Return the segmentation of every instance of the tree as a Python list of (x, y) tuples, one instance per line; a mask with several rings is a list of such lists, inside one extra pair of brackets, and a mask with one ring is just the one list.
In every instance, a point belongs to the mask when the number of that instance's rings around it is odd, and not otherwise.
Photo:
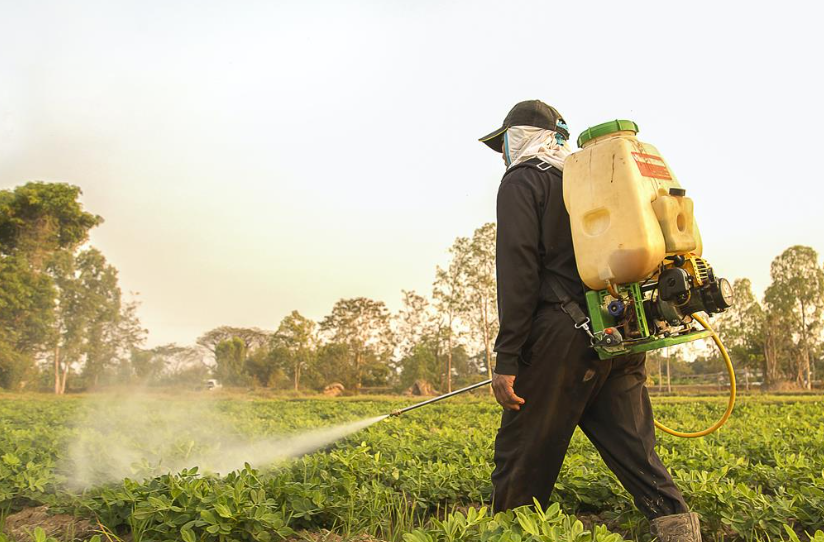
[(427, 299), (412, 291), (403, 290), (403, 306), (395, 318), (397, 353), (400, 360), (396, 368), (400, 375), (401, 387), (406, 389), (417, 380), (421, 379), (431, 383), (444, 382), (445, 371), (441, 361), (441, 330), (440, 321), (432, 311), (432, 307)]
[(494, 223), (487, 223), (474, 231), (471, 238), (458, 237), (450, 249), (451, 259), (447, 269), (437, 268), (433, 296), (437, 308), (442, 320), (447, 352), (446, 383), (447, 391), (451, 391), (454, 372), (452, 353), (454, 349), (454, 339), (461, 324), (465, 324), (475, 344), (483, 353), (483, 364), (488, 377), (492, 377), (492, 347), (498, 328), (495, 258), (496, 227)]
[(86, 324), (84, 349), (85, 361), (83, 372), (85, 379), (94, 386), (98, 384), (103, 374), (114, 365), (119, 358), (120, 350), (120, 321), (122, 305), (121, 300), (121, 291), (118, 285), (117, 270), (107, 262), (104, 256), (97, 249), (91, 248), (80, 253), (77, 257), (77, 268), (79, 273), (80, 297)]
[(61, 183), (30, 182), (11, 191), (7, 190), (0, 191), (0, 251), (5, 254), (16, 252), (26, 254), (35, 272), (40, 272), (45, 266), (51, 254), (60, 249), (72, 250), (86, 241), (90, 230), (104, 221), (101, 217), (84, 211), (78, 199), (82, 192), (79, 187)]
[(271, 337), (272, 333), (258, 328), (246, 328), (227, 326), (220, 326), (209, 331), (198, 338), (196, 343), (215, 355), (217, 346), (221, 342), (235, 338), (239, 338), (248, 352), (268, 345)]
[(130, 360), (131, 368), (136, 379), (141, 383), (145, 384), (157, 380), (162, 373), (165, 367), (165, 358), (155, 349), (139, 349), (137, 348), (132, 351)]
[(317, 338), (315, 334), (316, 323), (306, 318), (295, 310), (283, 319), (272, 338), (272, 344), (273, 350), (283, 348), (287, 354), (288, 366), (288, 372), (294, 383), (294, 390), (299, 391), (301, 371), (309, 367), (314, 360), (317, 343)]
[(55, 293), (54, 285), (48, 276), (33, 272), (27, 260), (21, 255), (0, 255), (0, 387), (8, 389), (16, 389), (25, 384), (28, 375), (33, 371), (35, 355), (43, 349), (50, 335), (54, 316), (52, 310)]
[(279, 386), (281, 382), (288, 379), (296, 391), (300, 389), (301, 381), (303, 373), (310, 368), (316, 358), (317, 348), (316, 323), (304, 317), (297, 311), (293, 311), (280, 322), (277, 332), (271, 334), (267, 348), (258, 348), (250, 353), (246, 361), (246, 372), (255, 379), (258, 384), (266, 387)]
[(253, 378), (256, 384), (265, 387), (280, 387), (281, 383), (287, 383), (291, 380), (286, 374), (284, 369), (291, 367), (291, 363), (290, 354), (287, 349), (281, 346), (275, 346), (269, 349), (259, 348), (248, 355), (245, 364), (245, 372)]
[[(765, 294), (765, 301), (771, 316), (768, 320), (770, 339), (773, 343), (782, 342), (776, 333), (786, 333), (787, 346), (792, 346), (789, 353), (792, 357), (784, 362), (792, 372), (797, 384), (809, 390), (812, 384), (811, 365), (814, 353), (820, 347), (822, 326), (824, 326), (824, 270), (819, 266), (817, 253), (812, 248), (803, 246), (793, 246), (786, 250), (771, 263), (772, 282)], [(773, 349), (772, 356), (784, 357)]]
[(470, 240), (465, 237), (458, 237), (449, 250), (451, 259), (446, 269), (436, 266), (436, 277), (433, 287), (433, 299), (440, 318), (440, 333), (446, 344), (445, 350), (446, 354), (445, 385), (447, 392), (452, 392), (453, 362), (453, 352), (458, 333), (459, 316), (465, 312), (466, 297), (465, 292), (465, 270), (470, 251)]
[(54, 373), (54, 390), (56, 394), (65, 393), (68, 377), (73, 365), (82, 363), (84, 379), (91, 385), (97, 385), (103, 375), (118, 366), (122, 376), (128, 378), (130, 350), (143, 342), (145, 333), (136, 315), (137, 303), (123, 304), (116, 270), (96, 248), (90, 248), (75, 255), (65, 250), (56, 251), (47, 268), (59, 292), (56, 299), (52, 349)]
[(245, 342), (239, 337), (234, 337), (222, 341), (215, 346), (216, 375), (221, 381), (229, 385), (240, 385), (245, 384), (244, 371), (244, 366), (246, 359), (247, 350)]
[(78, 200), (81, 192), (78, 187), (60, 183), (31, 182), (11, 190), (0, 190), (0, 308), (0, 386), (15, 387), (21, 384), (26, 373), (33, 369), (35, 358), (54, 342), (54, 308), (58, 294), (52, 277), (45, 270), (60, 253), (71, 253), (88, 239), (89, 230), (103, 221), (100, 217), (84, 211)]
[(453, 386), (463, 386), (479, 381), (478, 377), (486, 373), (484, 365), (484, 353), (480, 352), (474, 356), (470, 357), (464, 345), (459, 343), (453, 348), (452, 357), (452, 365), (454, 374), (453, 381)]
[(180, 346), (174, 343), (170, 343), (149, 349), (143, 349), (136, 347), (131, 350), (131, 368), (138, 381), (145, 384), (177, 383), (196, 384), (202, 383), (208, 372), (202, 363), (203, 351), (199, 347), (185, 346)]
[(769, 371), (766, 368), (765, 343), (766, 314), (752, 291), (751, 281), (745, 278), (735, 280), (733, 284), (734, 296), (735, 301), (733, 306), (719, 316), (714, 326), (726, 347), (735, 366), (747, 369), (761, 369), (765, 378)]
[(57, 290), (54, 313), (53, 343), (52, 347), (54, 379), (54, 394), (64, 394), (71, 365), (80, 358), (86, 334), (88, 316), (87, 311), (87, 304), (82, 301), (81, 285), (77, 275), (75, 258), (70, 251), (63, 250), (54, 254), (49, 264), (49, 271)]
[(396, 338), (399, 357), (407, 357), (420, 343), (433, 337), (437, 334), (437, 325), (430, 310), (430, 305), (427, 299), (413, 291), (402, 290), (402, 307), (395, 319), (396, 327)]
[(327, 334), (332, 342), (344, 345), (347, 349), (350, 364), (353, 369), (356, 393), (360, 391), (365, 378), (369, 379), (370, 383), (379, 383), (381, 374), (388, 376), (388, 362), (392, 352), (392, 337), (389, 312), (383, 302), (358, 297), (350, 299), (341, 299), (334, 306), (331, 314), (325, 317), (321, 324), (321, 331)]
[[(132, 376), (131, 372), (133, 369), (131, 361), (133, 352), (138, 351), (145, 342), (148, 330), (142, 327), (137, 314), (139, 303), (135, 298), (122, 304), (116, 331), (116, 341), (118, 345), (118, 360), (123, 370), (121, 380), (124, 381), (130, 380)], [(195, 352), (198, 349), (188, 348), (184, 348), (188, 353)], [(131, 294), (134, 298), (137, 294), (133, 292)]]
[(314, 388), (321, 389), (330, 383), (337, 382), (343, 384), (346, 389), (358, 389), (358, 375), (352, 361), (351, 351), (348, 345), (333, 342), (321, 345), (317, 352), (317, 362), (306, 372), (304, 380), (311, 382)]
[(163, 373), (168, 377), (175, 377), (182, 374), (191, 372), (193, 368), (199, 370), (203, 368), (202, 360), (203, 354), (199, 348), (192, 346), (179, 346), (174, 343), (157, 347), (152, 350), (164, 361), (164, 366)]
[(407, 388), (412, 385), (418, 380), (423, 380), (429, 382), (437, 382), (443, 371), (443, 367), (430, 344), (420, 342), (412, 347), (403, 357), (400, 364), (401, 368), (400, 383), (402, 388)]
[(497, 334), (498, 327), (495, 257), (496, 227), (495, 223), (488, 223), (475, 230), (467, 247), (468, 251), (465, 257), (465, 264), (462, 268), (465, 301), (462, 305), (464, 315), (469, 327), (482, 345), (488, 377), (492, 379), (492, 342)]

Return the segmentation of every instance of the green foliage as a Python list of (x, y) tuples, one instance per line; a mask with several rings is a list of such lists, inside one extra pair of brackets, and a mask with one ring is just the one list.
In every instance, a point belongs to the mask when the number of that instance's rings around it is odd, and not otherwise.
[(768, 377), (784, 376), (807, 388), (811, 388), (811, 366), (814, 354), (822, 345), (821, 333), (824, 328), (824, 270), (819, 266), (817, 253), (811, 247), (793, 246), (785, 251), (772, 262), (771, 269), (772, 282), (765, 294), (765, 302), (769, 311), (767, 349)]
[(270, 340), (271, 333), (257, 328), (244, 328), (228, 326), (221, 326), (205, 333), (198, 338), (196, 342), (200, 346), (213, 353), (214, 353), (218, 344), (226, 340), (230, 340), (234, 338), (238, 338), (242, 340), (248, 352), (267, 345)]
[(60, 183), (31, 182), (11, 190), (0, 190), (0, 291), (0, 386), (14, 389), (24, 384), (34, 374), (34, 358), (49, 347), (54, 337), (55, 310), (57, 291), (55, 282), (49, 272), (54, 262), (72, 253), (82, 243), (87, 240), (89, 230), (101, 222), (101, 218), (84, 211), (77, 200), (81, 192), (78, 187)]
[(434, 345), (430, 343), (418, 343), (412, 347), (411, 351), (401, 360), (400, 365), (402, 369), (401, 378), (401, 388), (406, 389), (419, 379), (439, 385), (443, 374), (443, 367), (440, 359), (438, 359)]
[[(452, 380), (454, 376), (466, 377), (468, 373), (476, 373), (476, 368), (492, 377), (493, 342), (498, 330), (497, 298), (495, 270), (495, 252), (496, 224), (487, 223), (474, 231), (472, 237), (458, 237), (449, 250), (451, 259), (447, 268), (437, 267), (433, 293), (434, 305), (440, 316), (441, 331), (439, 335), (443, 342), (446, 361), (446, 389), (452, 389)], [(454, 362), (452, 353), (459, 344), (471, 353), (481, 353), (472, 357), (477, 367), (458, 367)]]
[(78, 199), (81, 194), (80, 187), (60, 183), (31, 182), (13, 189), (0, 191), (0, 253), (8, 254), (18, 252), (29, 254), (36, 269), (41, 269), (46, 262), (47, 255), (59, 249), (73, 249), (87, 240), (89, 230), (103, 222), (102, 218), (84, 211)]
[(432, 295), (435, 307), (439, 316), (439, 331), (436, 338), (442, 342), (444, 347), (437, 349), (445, 352), (446, 363), (444, 371), (444, 384), (447, 391), (452, 391), (453, 365), (452, 353), (460, 338), (462, 329), (460, 318), (467, 310), (465, 271), (470, 250), (470, 242), (468, 238), (458, 237), (448, 251), (452, 257), (446, 268), (436, 267), (436, 277), (434, 282)]
[(307, 372), (306, 376), (314, 385), (313, 387), (322, 389), (326, 385), (334, 382), (338, 382), (344, 385), (346, 389), (354, 389), (357, 385), (357, 374), (352, 362), (351, 353), (346, 344), (328, 343), (318, 348), (316, 362)]
[(138, 525), (143, 539), (174, 540), (221, 540), (228, 536), (235, 540), (261, 541), (280, 540), (293, 533), (278, 503), (267, 492), (266, 486), (257, 472), (247, 465), (244, 469), (231, 473), (219, 485), (211, 479), (198, 476), (197, 468), (187, 469), (176, 475), (164, 475), (142, 484), (131, 480), (125, 480), (122, 488), (105, 488), (91, 500), (91, 506), (97, 507), (101, 519), (108, 524), (117, 524), (125, 520), (124, 511), (129, 511), (128, 519), (132, 525)]
[(54, 389), (56, 393), (65, 393), (70, 369), (74, 364), (82, 364), (82, 386), (93, 387), (108, 375), (109, 380), (128, 381), (132, 376), (129, 364), (131, 351), (144, 341), (145, 333), (137, 320), (135, 303), (123, 303), (116, 270), (97, 249), (89, 248), (76, 254), (64, 251), (55, 254), (50, 262), (49, 271), (57, 287), (58, 293), (54, 309), (55, 321), (52, 340), (50, 346), (53, 367)]
[(11, 190), (0, 190), (0, 333), (0, 386), (13, 389), (32, 382), (41, 383), (34, 365), (35, 359), (43, 359), (47, 351), (50, 355), (48, 371), (54, 382), (55, 393), (64, 393), (72, 365), (82, 363), (87, 384), (96, 384), (104, 373), (117, 365), (122, 376), (128, 376), (128, 351), (142, 342), (144, 332), (137, 321), (134, 304), (122, 304), (116, 271), (97, 249), (91, 248), (78, 252), (80, 246), (88, 240), (89, 230), (102, 222), (102, 218), (84, 211), (78, 199), (81, 193), (78, 187), (60, 183), (31, 182)]
[(131, 371), (131, 376), (137, 383), (149, 385), (184, 385), (190, 388), (199, 388), (209, 376), (209, 369), (203, 362), (204, 352), (198, 347), (185, 347), (172, 343), (148, 349), (130, 348), (130, 354), (129, 367)]
[(55, 290), (52, 282), (47, 276), (33, 272), (24, 256), (18, 254), (4, 257), (0, 256), (0, 331), (0, 388), (17, 389), (33, 371), (35, 354), (41, 352), (49, 336), (54, 316), (52, 311)]
[(118, 335), (118, 326), (120, 322), (121, 306), (121, 293), (118, 283), (116, 268), (107, 263), (101, 252), (95, 249), (82, 251), (76, 258), (76, 265), (78, 273), (77, 280), (76, 296), (71, 307), (75, 312), (70, 316), (78, 320), (73, 324), (82, 336), (82, 349), (85, 359), (83, 375), (91, 385), (96, 385), (104, 372), (117, 360), (119, 352)]
[(497, 231), (495, 223), (487, 223), (475, 230), (467, 248), (468, 252), (465, 257), (465, 264), (462, 271), (464, 288), (462, 293), (465, 298), (463, 305), (463, 316), (484, 354), (484, 363), (488, 376), (492, 377), (492, 344), (499, 328), (498, 322), (495, 259), (496, 235)]
[(291, 358), (288, 351), (282, 347), (272, 347), (268, 351), (261, 348), (254, 351), (247, 357), (245, 364), (245, 371), (254, 381), (255, 385), (266, 387), (273, 387), (280, 388), (288, 386), (290, 378), (283, 369), (291, 366)]
[(562, 513), (558, 503), (554, 503), (544, 510), (537, 501), (533, 507), (527, 506), (489, 516), (486, 507), (468, 509), (466, 514), (458, 512), (449, 515), (443, 520), (434, 520), (431, 527), (427, 529), (418, 529), (403, 535), (403, 542), (451, 542), (455, 541), (478, 542), (494, 541), (517, 542), (620, 542), (624, 540), (618, 533), (611, 533), (603, 526), (597, 526), (591, 530), (585, 529), (583, 523), (576, 518)]
[[(598, 540), (644, 539), (648, 524), (582, 434), (576, 432), (549, 507), (527, 507), (493, 516), (485, 509), (491, 498), (492, 443), (501, 410), (489, 400), (460, 399), (383, 421), (323, 451), (288, 462), (248, 466), (223, 477), (201, 473), (194, 464), (177, 473), (156, 475), (136, 464), (135, 478), (93, 488), (76, 495), (65, 492), (65, 478), (74, 470), (67, 450), (86, 430), (69, 423), (87, 406), (81, 399), (0, 399), (0, 509), (40, 503), (98, 518), (112, 532), (136, 531), (146, 540), (184, 539), (191, 535), (202, 541), (265, 539), (279, 540), (293, 531), (331, 529), (343, 534), (365, 532), (391, 541)], [(693, 509), (701, 515), (705, 540), (794, 540), (785, 526), (789, 525), (798, 540), (821, 540), (824, 515), (824, 428), (820, 423), (822, 398), (764, 398), (742, 398), (730, 423), (719, 432), (703, 439), (679, 439), (661, 434), (657, 450)], [(402, 406), (400, 401), (365, 399), (357, 400), (245, 401), (214, 401), (214, 418), (206, 422), (212, 429), (231, 423), (238, 434), (266, 438), (376, 415)], [(664, 422), (687, 430), (704, 426), (723, 410), (723, 400), (675, 398), (657, 404), (656, 413)], [(127, 443), (146, 458), (153, 457), (161, 439), (166, 452), (192, 457), (191, 435), (165, 429), (154, 419), (151, 431)], [(163, 399), (163, 411), (179, 411), (186, 420), (197, 406), (183, 400)], [(612, 534), (602, 525), (587, 528), (568, 514), (593, 514), (611, 526)], [(91, 448), (105, 453), (106, 439), (123, 444), (123, 436), (109, 430), (101, 432)], [(95, 468), (106, 470), (106, 455), (94, 455)]]
[(341, 299), (334, 306), (331, 313), (320, 323), (321, 331), (327, 335), (331, 342), (346, 346), (351, 370), (354, 375), (354, 387), (357, 392), (363, 384), (372, 385), (384, 381), (388, 375), (388, 364), (394, 347), (389, 313), (384, 303), (360, 297), (349, 299)]
[(224, 383), (230, 385), (241, 385), (245, 383), (244, 367), (246, 358), (246, 345), (242, 339), (238, 337), (234, 337), (231, 339), (227, 339), (217, 344), (215, 349), (216, 371), (216, 376)]
[(310, 368), (316, 360), (316, 356), (318, 339), (316, 333), (316, 323), (302, 316), (298, 311), (294, 311), (284, 318), (272, 338), (272, 351), (275, 355), (273, 361), (275, 366), (280, 368), (284, 373), (290, 377), (294, 385), (294, 390), (300, 390), (301, 373)]
[(750, 279), (737, 279), (733, 285), (735, 302), (733, 306), (719, 318), (714, 327), (721, 337), (736, 367), (756, 369), (762, 369), (764, 361), (764, 337), (766, 321), (764, 311), (753, 292)]
[[(457, 308), (448, 304), (446, 291), (450, 284), (438, 283), (435, 290), (438, 297), (435, 304), (431, 304), (423, 297), (412, 291), (403, 291), (403, 305), (395, 320), (398, 361), (392, 367), (400, 374), (399, 390), (407, 390), (416, 380), (424, 380), (437, 389), (447, 390), (451, 383), (447, 378), (447, 373), (457, 383), (477, 382), (478, 370), (470, 361), (463, 344), (458, 343), (454, 327), (457, 316)], [(453, 310), (452, 329), (448, 314), (437, 314), (441, 310)]]

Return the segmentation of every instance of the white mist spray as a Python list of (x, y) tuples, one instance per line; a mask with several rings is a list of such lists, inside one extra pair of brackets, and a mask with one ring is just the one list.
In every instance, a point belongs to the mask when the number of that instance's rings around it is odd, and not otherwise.
[(386, 418), (386, 415), (308, 431), (299, 434), (253, 439), (238, 432), (227, 416), (212, 408), (211, 401), (195, 400), (191, 401), (169, 400), (137, 394), (126, 398), (92, 399), (75, 427), (76, 436), (60, 469), (66, 473), (69, 488), (79, 489), (127, 478), (142, 479), (197, 466), (200, 471), (225, 474), (243, 467), (244, 463), (262, 467), (318, 450)]

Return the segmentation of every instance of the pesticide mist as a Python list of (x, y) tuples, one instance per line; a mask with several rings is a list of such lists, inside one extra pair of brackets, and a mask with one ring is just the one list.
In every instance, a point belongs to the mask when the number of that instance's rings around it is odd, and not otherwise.
[(79, 489), (129, 478), (138, 480), (195, 467), (202, 473), (207, 472), (225, 474), (243, 467), (246, 462), (260, 468), (315, 451), (386, 418), (382, 416), (308, 430), (295, 434), (251, 438), (232, 422), (231, 413), (220, 411), (211, 400), (180, 401), (137, 394), (133, 396), (90, 400), (74, 427), (75, 436), (60, 469), (66, 475), (68, 488)]

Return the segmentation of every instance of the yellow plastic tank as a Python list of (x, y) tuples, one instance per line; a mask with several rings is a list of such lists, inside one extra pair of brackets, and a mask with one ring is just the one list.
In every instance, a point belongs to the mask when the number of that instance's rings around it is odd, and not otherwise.
[(643, 281), (651, 275), (668, 255), (691, 253), (700, 256), (702, 251), (701, 237), (693, 215), (693, 201), (688, 197), (665, 160), (654, 146), (637, 140), (638, 127), (633, 121), (616, 120), (587, 129), (579, 136), (578, 144), (581, 149), (566, 158), (563, 175), (564, 201), (570, 217), (572, 235), (578, 269), (583, 282), (590, 288), (598, 290), (607, 288), (608, 282), (614, 285)]

